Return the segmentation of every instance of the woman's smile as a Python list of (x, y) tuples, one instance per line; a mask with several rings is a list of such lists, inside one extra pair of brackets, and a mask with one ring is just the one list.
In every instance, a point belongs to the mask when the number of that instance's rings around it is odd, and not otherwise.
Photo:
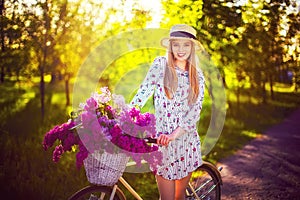
[(184, 57), (186, 54), (187, 53), (177, 53), (178, 57)]

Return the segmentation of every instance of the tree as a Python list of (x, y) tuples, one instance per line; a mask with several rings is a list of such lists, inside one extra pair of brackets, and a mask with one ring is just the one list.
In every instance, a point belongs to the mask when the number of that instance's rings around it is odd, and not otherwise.
[[(4, 54), (5, 50), (5, 46), (4, 37), (5, 37), (4, 32), (4, 21), (5, 17), (4, 12), (5, 14), (4, 0), (1, 0), (0, 7), (0, 14), (1, 20), (0, 18), (1, 22), (0, 28), (1, 34), (0, 32), (1, 36), (1, 54)], [(4, 81), (4, 66), (2, 62), (0, 76), (1, 76), (0, 78), (0, 82), (3, 83)], [(2, 59), (3, 61), (3, 58)]]
[(1, 0), (0, 5), (0, 17), (1, 23), (0, 27), (1, 33), (1, 45), (0, 50), (1, 48), (0, 56), (2, 61), (0, 64), (1, 69), (0, 76), (0, 83), (4, 83), (4, 77), (9, 74), (12, 75), (16, 75), (18, 81), (23, 68), (22, 67), (29, 64), (29, 52), (27, 46), (27, 38), (23, 37), (24, 27), (24, 22), (23, 18), (18, 11), (17, 7), (18, 5), (16, 1), (7, 1)]
[[(33, 76), (39, 75), (40, 79), (40, 93), (41, 115), (44, 116), (45, 112), (45, 74), (52, 74), (52, 79), (51, 83), (55, 83), (57, 79), (63, 79), (65, 82), (66, 104), (70, 106), (70, 90), (69, 86), (70, 80), (76, 73), (83, 61), (91, 51), (95, 47), (102, 41), (115, 33), (128, 28), (140, 28), (145, 26), (147, 21), (151, 19), (147, 11), (136, 8), (131, 8), (134, 14), (132, 18), (121, 21), (117, 20), (125, 16), (124, 8), (127, 1), (121, 1), (120, 7), (116, 8), (103, 6), (105, 1), (87, 0), (70, 1), (66, 0), (39, 0), (35, 2), (12, 1), (5, 4), (9, 9), (10, 13), (4, 11), (4, 0), (1, 0), (1, 23), (1, 41), (1, 57), (5, 59), (1, 67), (1, 73), (4, 74), (4, 67), (18, 75), (24, 71), (23, 75), (27, 74)], [(21, 47), (16, 50), (16, 46)]]
[(242, 7), (243, 20), (245, 23), (245, 30), (243, 37), (242, 43), (246, 44), (246, 49), (248, 46), (248, 54), (242, 59), (245, 61), (246, 71), (254, 88), (257, 88), (261, 93), (263, 102), (267, 102), (266, 89), (266, 83), (269, 82), (271, 94), (271, 98), (274, 98), (273, 85), (274, 81), (278, 81), (279, 78), (282, 71), (286, 71), (283, 64), (284, 60), (283, 59), (287, 52), (283, 49), (287, 39), (282, 35), (282, 31), (285, 29), (282, 25), (287, 13), (287, 8), (291, 1), (275, 0), (269, 2), (265, 1), (261, 2), (257, 1), (250, 1)]
[(290, 11), (287, 12), (287, 17), (286, 21), (287, 25), (286, 38), (286, 44), (285, 49), (287, 53), (284, 58), (287, 68), (288, 72), (293, 72), (293, 74), (292, 74), (288, 77), (287, 78), (289, 82), (294, 82), (296, 93), (300, 85), (300, 33), (300, 21), (299, 10), (297, 10), (297, 6), (299, 7), (300, 5), (298, 1), (298, 5), (297, 5), (297, 1), (291, 1), (291, 4), (289, 8)]

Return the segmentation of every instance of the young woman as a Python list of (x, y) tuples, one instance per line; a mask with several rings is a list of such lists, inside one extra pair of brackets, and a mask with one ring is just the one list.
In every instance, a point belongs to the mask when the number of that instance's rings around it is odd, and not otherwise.
[(202, 164), (200, 141), (197, 131), (196, 123), (199, 119), (204, 95), (204, 78), (197, 62), (195, 51), (202, 49), (201, 43), (196, 40), (196, 31), (191, 26), (180, 24), (172, 27), (170, 33), (170, 37), (164, 38), (161, 42), (162, 46), (168, 48), (167, 57), (159, 57), (155, 59), (137, 93), (131, 102), (131, 106), (143, 106), (151, 95), (154, 93), (154, 100), (156, 120), (156, 127), (158, 143), (163, 154), (163, 164), (159, 166), (156, 172), (156, 178), (161, 200), (185, 199), (185, 190), (189, 181), (192, 172)]

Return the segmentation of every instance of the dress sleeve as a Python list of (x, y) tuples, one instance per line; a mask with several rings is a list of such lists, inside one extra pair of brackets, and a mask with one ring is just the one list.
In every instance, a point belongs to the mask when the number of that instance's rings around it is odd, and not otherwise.
[(192, 129), (196, 129), (196, 125), (200, 118), (200, 113), (202, 109), (202, 104), (204, 97), (205, 82), (204, 77), (202, 72), (199, 72), (199, 95), (195, 103), (189, 106), (188, 107), (182, 114), (182, 116), (180, 116), (179, 126), (187, 132)]
[(155, 87), (157, 83), (162, 70), (163, 57), (160, 57), (156, 58), (150, 68), (138, 91), (130, 103), (130, 106), (134, 106), (143, 107), (144, 105), (147, 101), (149, 97), (153, 94)]

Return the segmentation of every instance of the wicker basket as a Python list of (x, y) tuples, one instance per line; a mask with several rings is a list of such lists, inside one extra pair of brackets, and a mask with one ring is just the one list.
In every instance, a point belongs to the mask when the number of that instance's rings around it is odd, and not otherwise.
[(129, 159), (129, 157), (122, 153), (116, 154), (110, 154), (105, 152), (103, 153), (96, 152), (94, 153), (89, 155), (84, 161), (84, 165), (88, 181), (93, 184), (111, 186), (115, 184), (122, 175), (126, 167), (126, 165)]

